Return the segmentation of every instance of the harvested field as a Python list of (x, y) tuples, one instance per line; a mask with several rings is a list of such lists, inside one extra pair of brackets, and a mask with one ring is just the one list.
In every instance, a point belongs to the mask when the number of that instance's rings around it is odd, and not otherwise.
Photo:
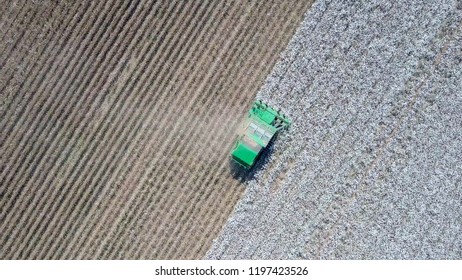
[(0, 25), (0, 128), (0, 259), (38, 259), (199, 258), (203, 256), (220, 230), (243, 192), (242, 184), (230, 175), (227, 156), (235, 137), (235, 129), (267, 75), (312, 1), (114, 1), (2, 1)]
[(293, 126), (275, 142), (274, 151), (263, 167), (247, 185), (246, 192), (221, 234), (206, 256), (211, 259), (462, 259), (462, 1), (441, 0), (435, 1), (359, 1), (317, 0), (308, 12), (291, 42), (258, 94), (259, 98), (281, 109), (293, 119)]

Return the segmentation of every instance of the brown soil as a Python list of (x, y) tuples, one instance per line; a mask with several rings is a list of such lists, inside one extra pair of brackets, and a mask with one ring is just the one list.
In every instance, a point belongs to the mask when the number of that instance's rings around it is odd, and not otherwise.
[(229, 172), (228, 157), (239, 122), (312, 1), (114, 1), (6, 1), (1, 5), (0, 82), (0, 127), (0, 259), (7, 259), (146, 259), (194, 259), (203, 257), (243, 192), (243, 186)]

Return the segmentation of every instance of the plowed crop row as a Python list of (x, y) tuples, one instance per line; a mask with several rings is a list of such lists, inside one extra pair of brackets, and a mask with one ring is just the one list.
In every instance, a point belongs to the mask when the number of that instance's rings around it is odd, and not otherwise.
[(0, 259), (135, 258), (201, 258), (220, 230), (243, 191), (239, 181), (231, 176), (227, 156), (235, 137), (235, 129), (311, 1), (114, 1), (28, 2), (2, 5), (0, 59), (1, 118), (0, 221)]

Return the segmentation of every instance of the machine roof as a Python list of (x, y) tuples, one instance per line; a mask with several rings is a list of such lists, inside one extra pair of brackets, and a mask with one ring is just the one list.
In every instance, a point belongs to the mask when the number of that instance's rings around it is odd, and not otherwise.
[(251, 139), (244, 135), (238, 143), (235, 149), (233, 150), (232, 155), (238, 162), (248, 167), (252, 166), (262, 147), (252, 139)]

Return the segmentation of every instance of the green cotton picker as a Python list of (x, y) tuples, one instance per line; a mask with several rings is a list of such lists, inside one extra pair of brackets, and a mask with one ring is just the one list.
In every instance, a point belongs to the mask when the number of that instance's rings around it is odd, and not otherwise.
[(288, 127), (291, 123), (286, 116), (280, 113), (266, 104), (260, 101), (256, 101), (253, 105), (243, 126), (243, 128), (239, 136), (231, 153), (231, 156), (234, 161), (246, 169), (250, 169), (255, 163), (263, 149), (267, 147), (271, 140), (277, 132)]

